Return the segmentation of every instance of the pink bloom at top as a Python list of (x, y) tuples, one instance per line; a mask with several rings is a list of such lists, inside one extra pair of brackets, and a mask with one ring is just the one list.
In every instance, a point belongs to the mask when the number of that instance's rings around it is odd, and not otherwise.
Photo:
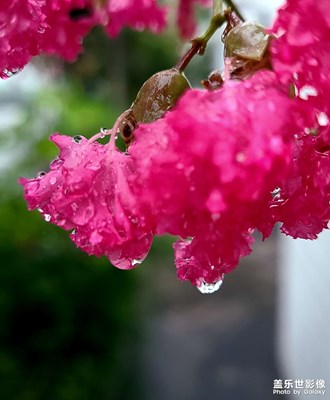
[(157, 33), (164, 28), (166, 21), (166, 9), (157, 5), (156, 0), (108, 0), (103, 5), (95, 0), (13, 0), (3, 0), (0, 5), (0, 35), (1, 39), (0, 48), (0, 77), (5, 78), (25, 66), (33, 56), (43, 54), (56, 55), (68, 61), (74, 61), (83, 50), (82, 46), (84, 37), (98, 24), (102, 25), (111, 36), (117, 35), (124, 26), (139, 30), (149, 29)]
[(70, 236), (74, 243), (88, 254), (97, 256), (106, 255), (115, 266), (122, 269), (131, 269), (144, 259), (148, 252), (151, 245), (153, 235), (148, 219), (142, 216), (136, 212), (136, 199), (132, 194), (135, 176), (132, 160), (125, 154), (96, 142), (92, 143), (82, 137), (70, 137), (54, 134), (50, 138), (60, 149), (59, 157), (50, 164), (50, 171), (32, 179), (21, 178), (20, 183), (24, 186), (25, 197), (30, 210), (38, 208), (46, 220), (67, 230), (73, 230)]
[(180, 35), (183, 39), (191, 39), (195, 33), (196, 29), (195, 11), (194, 9), (197, 4), (207, 7), (210, 6), (211, 2), (210, 0), (179, 0), (177, 15), (177, 24)]
[(44, 32), (47, 26), (44, 21), (46, 17), (40, 8), (45, 4), (46, 0), (2, 0), (0, 3), (0, 35), (1, 39), (0, 44), (0, 77), (5, 78), (9, 76), (25, 66), (33, 56), (39, 53), (38, 46), (41, 34)]
[(155, 0), (109, 0), (106, 7), (108, 18), (105, 29), (111, 37), (115, 36), (125, 27), (130, 27), (139, 30), (149, 29), (157, 34), (166, 26), (166, 17), (167, 11), (165, 7), (160, 7)]
[[(287, 95), (276, 88), (276, 77), (270, 72), (260, 72), (250, 80), (241, 82), (229, 81), (218, 91), (189, 90), (181, 98), (173, 111), (167, 113), (164, 118), (148, 125), (141, 126), (135, 133), (136, 139), (129, 151), (136, 163), (141, 179), (148, 183), (144, 193), (153, 206), (158, 234), (170, 233), (185, 238), (194, 237), (194, 241), (184, 246), (185, 252), (196, 249), (203, 261), (189, 264), (192, 269), (209, 271), (203, 278), (209, 283), (217, 272), (219, 276), (235, 267), (240, 256), (248, 254), (251, 228), (262, 226), (270, 214), (263, 215), (262, 210), (267, 209), (271, 196), (271, 192), (288, 173), (291, 160), (292, 136), (290, 117), (291, 102)], [(180, 273), (182, 263), (178, 263), (180, 279), (189, 279), (198, 286), (199, 278), (194, 271)], [(180, 258), (182, 245), (176, 247)]]
[(68, 61), (74, 61), (82, 50), (82, 45), (83, 39), (98, 22), (95, 10), (94, 9), (92, 0), (54, 0), (47, 1), (43, 11), (46, 16), (46, 21), (49, 27), (42, 36), (40, 42), (40, 52), (59, 56)]

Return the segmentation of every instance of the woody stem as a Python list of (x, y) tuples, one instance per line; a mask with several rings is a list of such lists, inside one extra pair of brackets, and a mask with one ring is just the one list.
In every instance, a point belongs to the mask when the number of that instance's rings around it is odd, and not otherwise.
[(213, 15), (222, 14), (222, 0), (213, 0)]
[(237, 16), (238, 16), (240, 20), (244, 22), (245, 20), (244, 18), (241, 14), (236, 5), (234, 2), (235, 1), (229, 0), (225, 0), (228, 7), (230, 7), (232, 11), (234, 11)]
[[(218, 13), (213, 16), (208, 27), (205, 32), (201, 35), (191, 40), (191, 47), (183, 56), (178, 63), (175, 68), (182, 72), (184, 71), (192, 59), (196, 54), (203, 55), (205, 51), (208, 42), (216, 31), (226, 22), (226, 11), (223, 13)], [(216, 8), (219, 6), (219, 3), (216, 1), (214, 2), (217, 3)], [(221, 8), (221, 1), (220, 6)]]

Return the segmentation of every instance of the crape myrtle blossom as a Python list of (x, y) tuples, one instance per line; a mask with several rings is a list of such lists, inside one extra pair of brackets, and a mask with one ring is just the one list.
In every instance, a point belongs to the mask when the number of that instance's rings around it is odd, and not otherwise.
[(47, 0), (45, 6), (41, 9), (45, 15), (47, 24), (47, 28), (40, 37), (39, 48), (40, 53), (52, 55), (56, 55), (68, 61), (74, 61), (82, 50), (82, 40), (98, 22), (98, 17), (96, 11), (93, 6), (92, 0)]
[(170, 233), (188, 239), (175, 245), (178, 274), (181, 279), (190, 279), (194, 285), (200, 285), (200, 277), (209, 283), (219, 279), (223, 273), (228, 272), (236, 266), (240, 257), (249, 254), (253, 228), (261, 226), (269, 215), (267, 206), (271, 199), (271, 192), (288, 173), (291, 159), (290, 110), (292, 102), (285, 93), (275, 87), (276, 77), (272, 72), (262, 71), (246, 82), (228, 81), (219, 91), (211, 92), (196, 90), (187, 91), (181, 98), (173, 111), (166, 114), (164, 118), (148, 125), (143, 125), (135, 131), (136, 140), (129, 149), (129, 153), (134, 159), (141, 178), (145, 182), (144, 199), (152, 204), (156, 218), (156, 230), (158, 234)]
[(285, 6), (280, 9), (272, 30), (279, 37), (273, 41), (271, 48), (272, 54), (272, 65), (279, 79), (296, 90), (296, 109), (294, 117), (299, 128), (296, 132), (296, 147), (293, 157), (295, 163), (290, 177), (279, 186), (280, 190), (274, 202), (272, 211), (275, 219), (283, 222), (282, 231), (295, 238), (315, 239), (322, 230), (327, 227), (330, 217), (329, 203), (330, 199), (330, 132), (329, 128), (330, 102), (329, 94), (330, 88), (329, 74), (330, 68), (330, 11), (328, 1), (322, 0), (315, 2), (311, 0), (300, 1), (296, 0), (288, 0)]
[(115, 36), (125, 27), (141, 30), (146, 28), (158, 34), (165, 27), (166, 19), (166, 8), (159, 6), (155, 0), (47, 0), (2, 0), (0, 6), (0, 32), (1, 36), (0, 51), (0, 73), (1, 79), (10, 76), (26, 65), (33, 56), (40, 54), (56, 55), (68, 61), (74, 61), (82, 50), (82, 43), (85, 36), (97, 25), (102, 25), (110, 36)]
[[(136, 130), (135, 139), (127, 154), (120, 152), (109, 144), (104, 145), (82, 138), (54, 135), (50, 138), (60, 149), (59, 158), (52, 162), (50, 172), (29, 180), (24, 178), (19, 181), (24, 187), (26, 199), (30, 209), (38, 208), (46, 220), (72, 232), (71, 239), (85, 252), (98, 256), (105, 254), (115, 266), (125, 269), (131, 268), (144, 258), (150, 247), (153, 234), (169, 233), (181, 237), (174, 246), (179, 279), (189, 280), (196, 286), (221, 280), (223, 274), (233, 270), (240, 258), (249, 254), (251, 250), (253, 228), (263, 223), (263, 211), (271, 200), (271, 192), (287, 172), (290, 164), (291, 142), (286, 127), (290, 126), (290, 113), (291, 101), (285, 93), (273, 86), (274, 73), (262, 71), (248, 81), (239, 82), (229, 81), (218, 91), (187, 90), (172, 112), (166, 113), (165, 117), (150, 124), (142, 125)], [(272, 124), (267, 123), (271, 114)]]
[(108, 34), (112, 37), (116, 36), (124, 27), (129, 27), (138, 30), (148, 29), (155, 33), (159, 33), (166, 25), (166, 8), (158, 6), (156, 0), (109, 0), (105, 8), (107, 17), (106, 20), (105, 28)]
[[(125, 154), (114, 147), (114, 137), (120, 122), (113, 128), (109, 144), (103, 145), (95, 141), (99, 136), (90, 140), (83, 138), (76, 140), (57, 134), (50, 139), (60, 148), (59, 158), (53, 161), (49, 172), (33, 179), (21, 179), (29, 209), (38, 208), (46, 220), (73, 232), (70, 236), (77, 246), (88, 253), (98, 256), (106, 255), (113, 264), (122, 269), (134, 268), (146, 255), (154, 235), (171, 234), (178, 237), (174, 245), (175, 261), (178, 277), (200, 287), (221, 282), (224, 274), (234, 269), (241, 258), (251, 252), (254, 229), (260, 230), (264, 238), (269, 236), (275, 224), (280, 221), (283, 233), (296, 238), (315, 239), (320, 232), (327, 227), (330, 217), (330, 134), (329, 121), (330, 111), (329, 84), (330, 58), (330, 13), (325, 0), (315, 3), (310, 0), (289, 0), (280, 11), (272, 29), (275, 36), (270, 43), (271, 70), (262, 70), (242, 81), (226, 79), (216, 91), (188, 89), (179, 100), (162, 118), (148, 124), (134, 123), (132, 140)], [(182, 2), (181, 6), (191, 6), (193, 1)]]
[[(131, 158), (114, 148), (90, 141), (80, 136), (72, 137), (56, 134), (50, 137), (60, 150), (59, 157), (52, 162), (48, 173), (42, 173), (34, 179), (21, 178), (20, 182), (24, 187), (26, 200), (30, 209), (38, 208), (45, 220), (72, 232), (70, 236), (75, 245), (91, 255), (106, 255), (112, 264), (122, 269), (130, 269), (142, 261), (148, 253), (152, 239), (152, 230), (146, 215), (142, 216), (135, 212), (138, 198), (132, 195), (131, 187), (134, 183), (135, 177), (134, 168)], [(138, 195), (138, 190), (135, 186), (135, 195)]]
[(46, 17), (42, 11), (42, 7), (46, 4), (46, 0), (1, 0), (0, 5), (0, 78), (8, 77), (12, 73), (22, 68), (30, 61), (31, 57), (39, 53), (39, 42), (41, 38), (41, 34), (45, 31), (47, 25), (45, 21)]

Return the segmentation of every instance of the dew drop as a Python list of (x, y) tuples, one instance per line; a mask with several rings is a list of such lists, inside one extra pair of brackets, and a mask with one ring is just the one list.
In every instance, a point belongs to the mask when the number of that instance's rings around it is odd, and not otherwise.
[(101, 127), (100, 130), (101, 135), (101, 139), (105, 137), (107, 133), (108, 129), (103, 127)]
[(43, 209), (39, 208), (36, 209), (41, 213), (43, 213)]
[(281, 188), (280, 187), (276, 187), (271, 193), (272, 198), (275, 199), (279, 197), (280, 197), (281, 192)]
[(200, 286), (197, 287), (198, 290), (203, 294), (210, 294), (215, 292), (219, 290), (223, 282), (223, 274), (221, 279), (218, 281), (212, 283), (208, 283), (203, 280), (201, 282)]
[(51, 185), (54, 185), (57, 181), (56, 177), (54, 177), (50, 178), (50, 181), (49, 181)]
[(74, 136), (72, 140), (74, 141), (72, 142), (79, 143), (82, 141), (83, 138), (81, 137), (83, 136), (77, 135), (75, 136)]
[(63, 163), (63, 160), (57, 157), (57, 158), (54, 159), (50, 164), (50, 169), (52, 170), (56, 170), (60, 168)]
[(43, 178), (46, 174), (46, 172), (42, 171), (37, 174), (37, 178)]
[(144, 260), (138, 259), (133, 259), (131, 263), (132, 265), (133, 266), (141, 264), (143, 261)]
[(130, 216), (129, 219), (130, 220), (132, 224), (137, 225), (139, 222), (139, 218), (135, 216)]
[(326, 113), (322, 112), (320, 112), (317, 116), (318, 121), (319, 125), (323, 127), (328, 125), (329, 123), (329, 119)]
[(312, 96), (314, 97), (318, 95), (318, 93), (316, 89), (312, 86), (308, 85), (306, 85), (302, 87), (299, 92), (299, 97), (304, 100), (307, 100), (308, 98), (308, 97)]
[(46, 222), (50, 222), (51, 218), (51, 215), (47, 214), (44, 214), (44, 218)]
[(9, 78), (21, 71), (21, 68), (16, 68), (11, 70), (5, 69), (1, 72), (6, 76), (4, 77)]

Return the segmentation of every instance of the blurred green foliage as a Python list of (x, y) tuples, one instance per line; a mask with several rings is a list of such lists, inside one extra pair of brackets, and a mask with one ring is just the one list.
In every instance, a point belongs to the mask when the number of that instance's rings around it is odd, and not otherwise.
[[(1, 144), (11, 157), (10, 165), (0, 176), (0, 260), (0, 400), (74, 400), (139, 399), (139, 345), (142, 339), (140, 325), (141, 314), (139, 276), (135, 271), (125, 272), (113, 268), (107, 260), (90, 257), (74, 247), (65, 231), (44, 222), (38, 212), (28, 212), (17, 179), (21, 175), (31, 177), (41, 170), (47, 170), (50, 160), (57, 155), (57, 149), (48, 139), (49, 134), (56, 131), (67, 134), (92, 136), (103, 126), (110, 127), (121, 111), (129, 106), (143, 81), (158, 70), (169, 68), (176, 62), (177, 56), (173, 50), (173, 37), (127, 32), (112, 43), (96, 29), (86, 42), (85, 53), (76, 64), (66, 65), (62, 74), (42, 87), (38, 93), (32, 94), (20, 104), (24, 112), (6, 140), (1, 136)], [(164, 252), (159, 243), (152, 252), (157, 256), (157, 251)], [(45, 69), (53, 64), (47, 60)]]

